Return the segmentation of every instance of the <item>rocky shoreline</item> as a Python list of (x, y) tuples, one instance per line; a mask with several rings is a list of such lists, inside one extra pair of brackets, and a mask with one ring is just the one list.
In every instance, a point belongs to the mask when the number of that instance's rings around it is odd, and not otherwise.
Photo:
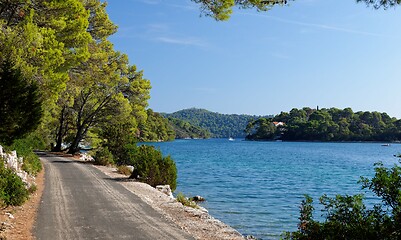
[(159, 191), (147, 184), (129, 179), (125, 175), (119, 174), (115, 168), (100, 166), (94, 166), (97, 168), (108, 176), (115, 179), (120, 179), (121, 184), (127, 189), (139, 197), (153, 208), (162, 214), (162, 215), (176, 223), (179, 227), (190, 234), (196, 239), (225, 240), (240, 240), (247, 239), (233, 228), (209, 215), (206, 209), (196, 209), (185, 206), (178, 202), (174, 199)]
[[(125, 175), (118, 173), (116, 168), (103, 166), (93, 165), (98, 169), (109, 177), (117, 180), (128, 190), (139, 197), (150, 206), (161, 214), (167, 219), (172, 221), (179, 227), (188, 233), (196, 239), (209, 240), (232, 240), (255, 239), (251, 237), (245, 237), (236, 230), (217, 219), (209, 215), (207, 210), (201, 207), (197, 209), (185, 206), (180, 203), (175, 199), (145, 183), (130, 179)], [(19, 240), (26, 239), (36, 239), (33, 236), (33, 229), (37, 211), (43, 190), (44, 186), (44, 171), (41, 171), (36, 180), (38, 191), (22, 206), (3, 209), (0, 214), (0, 238), (3, 237)], [(78, 161), (87, 162), (89, 159), (84, 159), (65, 154), (56, 154)], [(15, 215), (9, 218), (9, 213), (13, 213)]]

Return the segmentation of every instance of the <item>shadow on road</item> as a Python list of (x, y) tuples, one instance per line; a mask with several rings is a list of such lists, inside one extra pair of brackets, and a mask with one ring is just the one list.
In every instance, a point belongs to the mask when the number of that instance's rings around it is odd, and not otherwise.
[(136, 180), (135, 179), (131, 179), (128, 177), (123, 177), (119, 178), (102, 178), (109, 181), (120, 182), (136, 182)]

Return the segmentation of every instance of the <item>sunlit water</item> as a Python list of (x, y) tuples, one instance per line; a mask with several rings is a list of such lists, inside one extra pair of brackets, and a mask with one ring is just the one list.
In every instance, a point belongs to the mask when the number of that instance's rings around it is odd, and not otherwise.
[[(188, 196), (201, 195), (208, 200), (202, 205), (207, 208), (210, 214), (233, 227), (245, 235), (253, 235), (262, 239), (279, 239), (282, 231), (296, 231), (299, 214), (299, 206), (304, 194), (312, 195), (317, 205), (318, 197), (325, 193), (333, 197), (336, 193), (347, 194), (364, 193), (357, 182), (361, 176), (372, 177), (374, 173), (373, 164), (381, 160), (387, 166), (391, 166), (399, 161), (393, 155), (401, 153), (401, 145), (395, 143), (386, 148), (379, 143), (317, 143), (295, 142), (250, 142), (237, 140), (232, 142), (225, 139), (212, 139), (208, 140), (179, 140), (171, 142), (153, 144), (160, 148), (164, 155), (170, 154), (176, 162), (178, 171), (178, 186), (176, 192), (182, 192)], [(319, 217), (322, 213), (318, 211), (314, 216)], [(368, 196), (367, 202), (374, 201)]]

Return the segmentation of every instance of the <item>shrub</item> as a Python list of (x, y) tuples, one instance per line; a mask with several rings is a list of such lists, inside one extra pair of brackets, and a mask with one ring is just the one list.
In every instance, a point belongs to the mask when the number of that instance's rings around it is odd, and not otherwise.
[(33, 184), (28, 188), (28, 193), (31, 194), (32, 194), (37, 191), (37, 185)]
[(114, 164), (113, 156), (111, 152), (109, 151), (107, 147), (103, 147), (99, 149), (95, 152), (94, 160), (95, 158), (95, 164), (101, 165), (105, 166)]
[(133, 127), (132, 123), (124, 123), (120, 124), (108, 124), (101, 129), (99, 133), (99, 138), (106, 140), (102, 142), (102, 146), (107, 148), (112, 153), (114, 161), (117, 165), (126, 165), (130, 164), (130, 154), (135, 152), (136, 146), (136, 141), (134, 133), (132, 131)]
[(361, 195), (348, 196), (338, 195), (333, 199), (324, 195), (320, 198), (320, 203), (324, 206), (324, 210), (326, 219), (322, 222), (314, 220), (312, 214), (314, 209), (312, 198), (308, 196), (301, 204), (300, 211), (300, 221), (298, 225), (298, 231), (284, 233), (285, 239), (290, 239), (294, 240), (303, 239), (368, 239), (401, 239), (401, 166), (396, 165), (389, 169), (385, 167), (382, 163), (375, 163), (375, 176), (371, 179), (361, 177), (362, 189), (368, 189), (374, 193), (382, 202), (374, 205), (372, 209), (368, 209), (363, 201), (364, 197)]
[(138, 175), (141, 181), (145, 182), (154, 187), (158, 185), (169, 185), (173, 192), (176, 188), (177, 171), (175, 163), (170, 156), (163, 157), (161, 152), (152, 146), (142, 145), (135, 150), (131, 159), (133, 164), (135, 168), (133, 174), (132, 172), (131, 178), (138, 178)]
[(0, 198), (6, 206), (12, 205), (13, 206), (18, 206), (23, 204), (28, 198), (28, 193), (23, 182), (21, 178), (16, 175), (11, 169), (5, 168), (3, 158), (0, 161)]
[(23, 157), (23, 164), (22, 169), (30, 174), (35, 175), (42, 170), (42, 165), (39, 158), (33, 151), (35, 149), (42, 148), (43, 146), (43, 142), (42, 142), (37, 138), (31, 134), (27, 137), (23, 139), (19, 139), (15, 141), (14, 141), (13, 145), (11, 145), (10, 149), (14, 149), (19, 157)]
[(194, 208), (199, 208), (197, 204), (193, 201), (187, 198), (184, 194), (180, 192), (180, 193), (177, 194), (176, 199), (179, 202), (183, 205), (186, 206)]
[(125, 165), (120, 165), (122, 166), (118, 166), (117, 171), (122, 174), (129, 176), (133, 173), (132, 172), (130, 168), (129, 168)]

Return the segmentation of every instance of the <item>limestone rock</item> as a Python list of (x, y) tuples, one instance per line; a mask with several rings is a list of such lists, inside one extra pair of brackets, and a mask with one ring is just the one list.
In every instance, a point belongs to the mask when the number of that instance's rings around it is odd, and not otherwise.
[(28, 180), (28, 173), (23, 170), (22, 171), (23, 159), (22, 157), (18, 157), (16, 151), (12, 151), (11, 153), (5, 153), (2, 146), (0, 146), (0, 158), (4, 159), (5, 167), (6, 167), (10, 169), (18, 175), (22, 180), (25, 184), (28, 189), (31, 185)]
[(163, 193), (172, 198), (174, 198), (174, 197), (171, 190), (170, 185), (159, 185), (155, 187), (157, 188), (156, 189)]
[(86, 153), (82, 153), (80, 157), (80, 160), (84, 161), (88, 162), (87, 161), (91, 162), (94, 161), (94, 158), (88, 154)]
[(131, 171), (131, 174), (134, 170), (134, 166), (128, 165), (127, 164), (127, 168)]

